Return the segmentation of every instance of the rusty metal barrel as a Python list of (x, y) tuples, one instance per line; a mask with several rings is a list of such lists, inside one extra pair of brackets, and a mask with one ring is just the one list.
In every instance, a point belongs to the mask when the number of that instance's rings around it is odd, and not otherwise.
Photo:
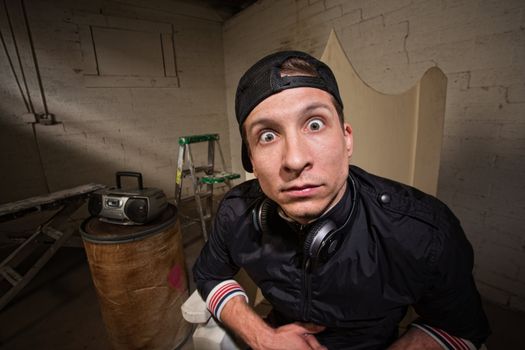
[(188, 337), (192, 327), (182, 318), (181, 305), (188, 297), (188, 288), (180, 227), (175, 206), (170, 205), (158, 218), (147, 224), (132, 226), (118, 225), (100, 221), (96, 216), (83, 221), (80, 229), (84, 244), (93, 281), (97, 294), (103, 319), (113, 348), (119, 350), (147, 349), (170, 350), (177, 349)]

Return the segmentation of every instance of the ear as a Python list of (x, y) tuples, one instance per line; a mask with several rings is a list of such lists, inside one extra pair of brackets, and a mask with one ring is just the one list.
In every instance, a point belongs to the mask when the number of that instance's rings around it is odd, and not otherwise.
[(345, 140), (347, 155), (349, 159), (352, 156), (353, 152), (353, 132), (351, 127), (349, 123), (344, 123), (343, 126), (343, 131)]

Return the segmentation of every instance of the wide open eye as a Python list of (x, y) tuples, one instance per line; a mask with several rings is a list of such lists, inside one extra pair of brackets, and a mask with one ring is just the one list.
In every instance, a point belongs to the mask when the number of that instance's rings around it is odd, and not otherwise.
[(276, 136), (275, 132), (271, 131), (265, 131), (260, 135), (259, 140), (262, 143), (269, 143), (275, 140)]
[(312, 119), (308, 121), (307, 126), (308, 130), (313, 131), (318, 131), (324, 128), (325, 124), (322, 120), (318, 119)]

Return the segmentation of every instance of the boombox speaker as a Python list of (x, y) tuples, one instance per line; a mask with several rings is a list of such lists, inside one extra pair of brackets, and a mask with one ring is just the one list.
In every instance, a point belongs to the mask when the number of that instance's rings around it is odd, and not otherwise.
[[(100, 220), (111, 223), (125, 225), (139, 225), (147, 223), (156, 218), (168, 205), (166, 196), (162, 190), (155, 188), (143, 188), (142, 173), (123, 171), (116, 173), (116, 187), (108, 189), (103, 189), (95, 191), (91, 196), (88, 203), (88, 209), (91, 215), (99, 217)], [(121, 184), (121, 176), (135, 177), (138, 182), (138, 188), (134, 190), (123, 190)]]

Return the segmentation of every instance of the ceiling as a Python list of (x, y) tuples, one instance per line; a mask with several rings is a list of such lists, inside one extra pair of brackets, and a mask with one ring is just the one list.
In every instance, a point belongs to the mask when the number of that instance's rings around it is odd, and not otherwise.
[(211, 8), (224, 20), (229, 18), (246, 8), (258, 0), (174, 0), (176, 1), (190, 3), (194, 5), (199, 5)]

